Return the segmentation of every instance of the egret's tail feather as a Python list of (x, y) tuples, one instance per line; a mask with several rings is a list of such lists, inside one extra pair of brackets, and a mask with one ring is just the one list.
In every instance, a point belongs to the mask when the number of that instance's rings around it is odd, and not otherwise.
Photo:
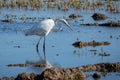
[(29, 36), (33, 34), (32, 33), (30, 29), (26, 29), (25, 31), (24, 29), (25, 36)]

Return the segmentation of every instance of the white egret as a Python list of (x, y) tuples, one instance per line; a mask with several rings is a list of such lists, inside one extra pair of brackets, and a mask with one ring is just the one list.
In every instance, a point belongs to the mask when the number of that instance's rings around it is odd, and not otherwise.
[(36, 49), (38, 53), (39, 52), (38, 48), (40, 40), (44, 37), (43, 47), (44, 57), (46, 60), (45, 53), (45, 38), (49, 33), (49, 31), (50, 33), (54, 26), (57, 26), (61, 28), (61, 23), (65, 23), (63, 24), (67, 25), (68, 28), (72, 30), (72, 28), (69, 24), (65, 19), (62, 19), (54, 21), (53, 19), (47, 19), (42, 21), (38, 24), (39, 25), (34, 26), (30, 29), (28, 29), (28, 31), (24, 34), (27, 36), (32, 35), (36, 35), (40, 36), (40, 38), (36, 45)]

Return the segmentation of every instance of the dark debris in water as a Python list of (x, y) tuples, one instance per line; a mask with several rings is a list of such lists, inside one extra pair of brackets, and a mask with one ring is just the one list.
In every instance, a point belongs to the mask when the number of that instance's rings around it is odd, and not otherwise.
[(0, 20), (0, 22), (15, 22), (11, 19), (7, 19), (5, 20)]
[(11, 67), (26, 67), (31, 65), (29, 64), (9, 64), (6, 66)]
[(14, 46), (14, 48), (21, 48), (21, 46), (17, 45), (19, 46)]
[(100, 53), (99, 56), (110, 56), (110, 54), (103, 52), (105, 53)]
[(97, 23), (91, 23), (81, 24), (79, 25), (86, 26), (100, 26), (113, 27), (120, 27), (120, 22), (108, 22), (104, 23), (99, 23), (101, 24)]
[(96, 47), (97, 46), (101, 46), (110, 45), (110, 42), (106, 41), (98, 42), (94, 40), (90, 42), (86, 42), (78, 41), (73, 43), (72, 45), (75, 47), (79, 47), (80, 48), (90, 46)]
[(107, 22), (109, 23), (104, 23), (98, 25), (100, 26), (105, 26), (116, 27), (120, 27), (120, 22)]
[(38, 67), (43, 68), (41, 67), (46, 67), (46, 65), (44, 64), (30, 64), (24, 63), (26, 64), (9, 64), (6, 66), (11, 67), (25, 67), (29, 66)]
[(37, 62), (31, 61), (26, 61), (26, 63), (22, 64), (9, 64), (6, 66), (11, 67), (26, 67), (30, 66), (35, 67), (43, 68), (47, 67), (47, 62), (45, 60), (41, 60)]
[(86, 26), (99, 26), (99, 24), (97, 23), (87, 23), (85, 24), (81, 24), (79, 25)]

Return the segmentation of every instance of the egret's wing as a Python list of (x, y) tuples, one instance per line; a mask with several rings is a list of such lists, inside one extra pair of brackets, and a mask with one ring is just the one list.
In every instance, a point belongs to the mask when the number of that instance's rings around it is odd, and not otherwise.
[(33, 27), (27, 30), (25, 34), (26, 36), (31, 35), (39, 35), (40, 36), (44, 35), (45, 30), (41, 27), (41, 23), (34, 25)]
[(51, 19), (48, 19), (41, 21), (39, 24), (35, 25), (30, 29), (27, 31), (26, 35), (32, 35), (45, 36), (50, 32), (54, 25), (55, 25), (53, 20)]

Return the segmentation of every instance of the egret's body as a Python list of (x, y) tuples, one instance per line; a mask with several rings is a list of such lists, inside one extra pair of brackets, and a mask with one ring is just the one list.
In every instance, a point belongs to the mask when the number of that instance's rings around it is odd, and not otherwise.
[(41, 21), (38, 25), (34, 26), (26, 32), (27, 37), (29, 35), (36, 35), (40, 36), (40, 38), (36, 46), (37, 53), (38, 51), (39, 53), (38, 47), (39, 43), (42, 38), (43, 37), (44, 37), (44, 41), (43, 46), (44, 58), (45, 56), (45, 38), (53, 28), (55, 25), (61, 27), (61, 23), (63, 23), (67, 25), (67, 27), (71, 29), (71, 27), (65, 19), (58, 20), (55, 24), (55, 21), (52, 19), (48, 19)]
[(43, 37), (48, 35), (48, 34), (55, 25), (54, 21), (51, 19), (48, 19), (41, 21), (38, 25), (34, 26), (30, 29), (27, 31), (26, 35), (37, 35)]

